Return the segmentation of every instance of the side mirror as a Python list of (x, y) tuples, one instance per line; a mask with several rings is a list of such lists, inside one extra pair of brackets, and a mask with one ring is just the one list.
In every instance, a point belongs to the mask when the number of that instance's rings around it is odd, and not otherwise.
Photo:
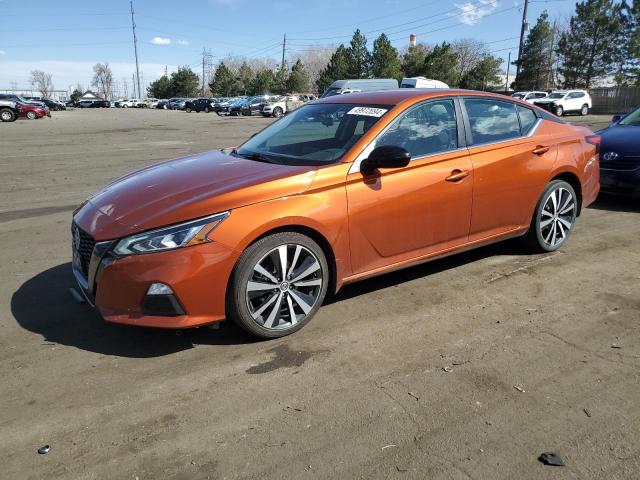
[(362, 173), (369, 173), (379, 168), (401, 168), (406, 166), (410, 163), (411, 156), (408, 151), (401, 147), (390, 145), (385, 145), (376, 148), (370, 153), (369, 157), (361, 162), (360, 169)]
[(622, 119), (624, 115), (620, 114), (617, 114), (613, 116), (611, 121), (612, 123), (616, 123)]

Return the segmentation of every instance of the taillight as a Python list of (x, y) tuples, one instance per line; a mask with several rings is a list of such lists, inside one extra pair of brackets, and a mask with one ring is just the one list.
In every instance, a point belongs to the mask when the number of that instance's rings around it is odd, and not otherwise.
[(590, 135), (585, 137), (586, 142), (595, 146), (596, 148), (596, 153), (598, 153), (600, 148), (601, 142), (601, 137), (597, 135)]

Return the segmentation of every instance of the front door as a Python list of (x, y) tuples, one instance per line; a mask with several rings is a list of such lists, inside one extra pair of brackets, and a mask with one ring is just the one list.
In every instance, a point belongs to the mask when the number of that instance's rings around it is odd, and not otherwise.
[(412, 159), (407, 167), (395, 169), (382, 169), (372, 174), (363, 174), (358, 171), (351, 172), (347, 179), (347, 190), (352, 268), (354, 274), (364, 273), (421, 257), (462, 244), (467, 241), (471, 212), (473, 173), (470, 158), (464, 145), (458, 107), (453, 99), (438, 99), (424, 102), (412, 107), (397, 118), (374, 142), (375, 146), (392, 145), (403, 147), (411, 154)]

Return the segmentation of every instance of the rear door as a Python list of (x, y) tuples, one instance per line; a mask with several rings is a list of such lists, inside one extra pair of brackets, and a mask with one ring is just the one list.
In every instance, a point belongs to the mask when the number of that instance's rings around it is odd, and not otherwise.
[(542, 121), (532, 109), (510, 101), (486, 97), (466, 97), (463, 103), (466, 114), (469, 150), (474, 172), (473, 204), (469, 240), (473, 241), (503, 234), (529, 224), (533, 209), (545, 184), (549, 170), (558, 150), (547, 130), (541, 127)]

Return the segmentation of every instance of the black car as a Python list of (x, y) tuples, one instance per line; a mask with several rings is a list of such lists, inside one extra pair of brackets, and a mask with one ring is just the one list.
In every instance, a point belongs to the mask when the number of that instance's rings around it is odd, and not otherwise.
[(168, 99), (164, 99), (158, 101), (155, 106), (156, 109), (167, 109), (167, 105), (169, 102), (169, 100)]
[(63, 103), (54, 101), (49, 99), (45, 99), (41, 101), (44, 103), (48, 106), (51, 111), (55, 111), (66, 110), (66, 106)]
[(598, 132), (601, 139), (600, 152), (600, 180), (602, 192), (635, 197), (640, 199), (640, 107), (625, 115), (617, 115), (613, 117), (611, 126)]
[(203, 112), (208, 113), (214, 110), (214, 105), (217, 99), (213, 98), (197, 98), (199, 99), (190, 100), (185, 102), (184, 110), (188, 113), (193, 111), (198, 112)]
[(242, 115), (249, 116), (253, 114), (260, 114), (265, 102), (265, 98), (262, 96), (256, 96), (254, 97), (250, 97), (240, 102), (234, 104), (230, 106), (229, 111), (229, 115), (234, 116)]

